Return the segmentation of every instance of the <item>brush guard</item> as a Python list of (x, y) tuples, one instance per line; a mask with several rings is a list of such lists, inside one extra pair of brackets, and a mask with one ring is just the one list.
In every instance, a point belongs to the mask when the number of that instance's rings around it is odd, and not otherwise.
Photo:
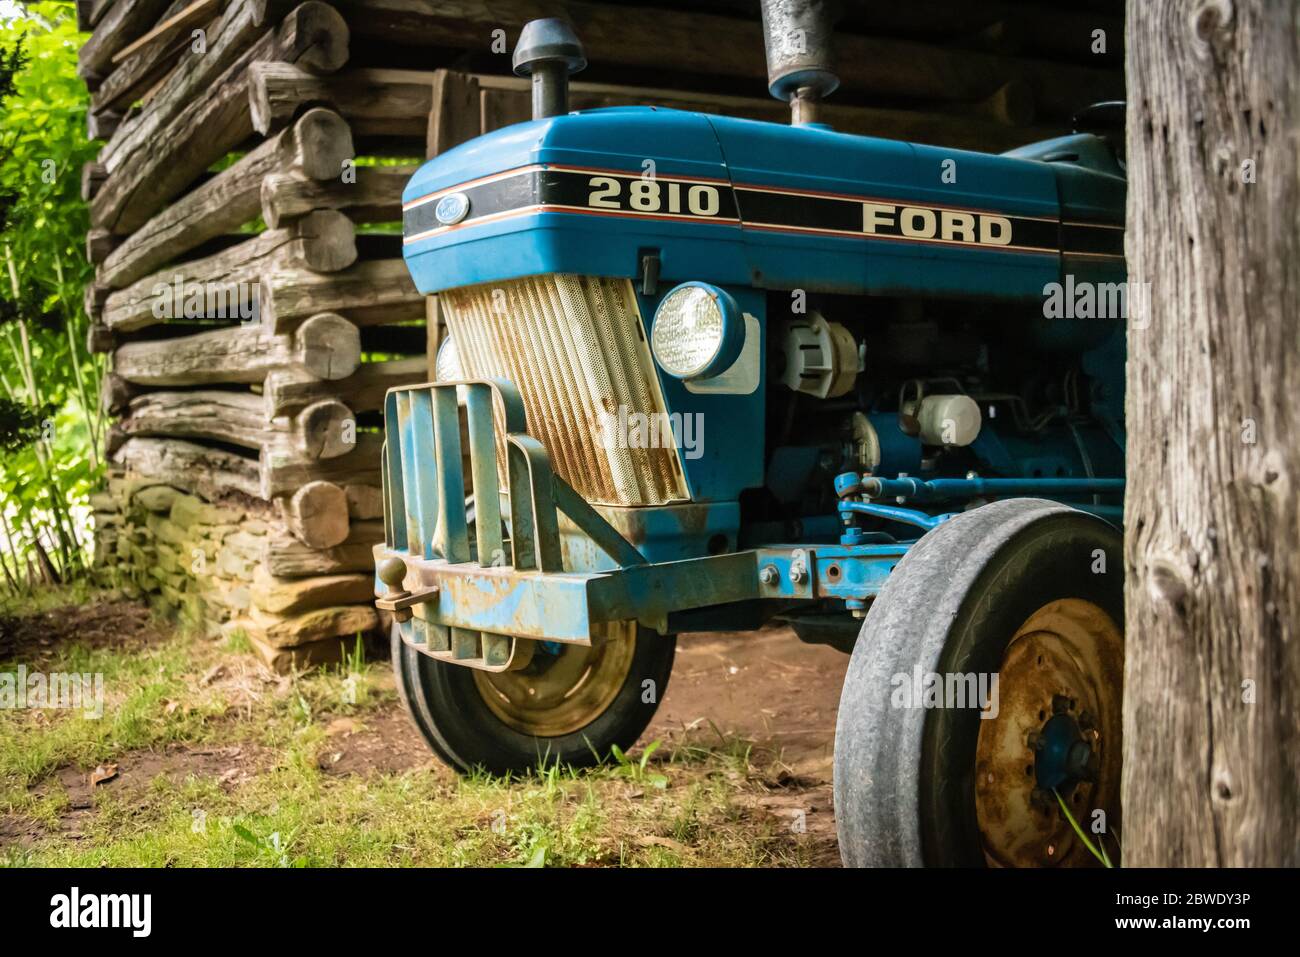
[[(526, 432), (524, 407), (516, 386), (506, 380), (486, 379), (393, 389), (386, 395), (383, 476), (386, 540), (373, 550), (379, 575), (376, 606), (393, 614), (401, 625), (403, 640), (433, 657), (492, 672), (523, 666), (532, 655), (532, 640), (584, 644), (628, 633), (634, 621), (663, 632), (670, 612), (750, 599), (760, 596), (755, 551), (652, 564), (552, 469), (546, 448)], [(617, 568), (598, 572), (565, 571), (559, 517), (561, 513), (611, 559)], [(462, 407), (475, 505), (472, 536), (462, 467)], [(502, 510), (502, 475), (508, 505)]]

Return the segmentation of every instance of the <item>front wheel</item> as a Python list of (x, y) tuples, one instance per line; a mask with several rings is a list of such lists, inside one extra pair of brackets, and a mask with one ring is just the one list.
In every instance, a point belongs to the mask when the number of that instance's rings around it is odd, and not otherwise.
[(1118, 847), (1123, 661), (1121, 535), (1103, 520), (1049, 501), (1022, 499), (997, 502), (960, 515), (927, 534), (899, 562), (866, 616), (843, 687), (835, 741), (835, 807), (842, 859), (849, 866), (1066, 866), (1095, 864), (1092, 853), (1076, 834), (1060, 800), (1094, 845), (1116, 860)]
[(528, 665), (517, 671), (493, 673), (435, 659), (404, 643), (396, 624), (392, 636), (392, 656), (398, 692), (425, 741), (440, 759), (462, 773), (481, 768), (495, 774), (526, 771), (547, 763), (586, 767), (605, 759), (614, 744), (628, 750), (650, 722), (667, 687), (675, 652), (675, 636), (663, 636), (639, 627), (625, 636), (598, 641), (589, 646), (540, 642)]

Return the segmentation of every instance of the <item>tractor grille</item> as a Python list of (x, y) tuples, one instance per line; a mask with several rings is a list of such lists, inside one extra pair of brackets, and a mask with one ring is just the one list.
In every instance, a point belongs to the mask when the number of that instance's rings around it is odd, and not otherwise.
[(522, 395), (529, 433), (547, 447), (554, 469), (591, 503), (610, 505), (657, 505), (688, 498), (676, 449), (648, 442), (632, 443), (661, 447), (629, 448), (616, 435), (623, 413), (646, 415), (651, 422), (666, 421), (664, 407), (630, 281), (570, 275), (549, 275), (451, 290), (440, 294), (440, 302), (466, 378), (502, 377), (514, 383)]

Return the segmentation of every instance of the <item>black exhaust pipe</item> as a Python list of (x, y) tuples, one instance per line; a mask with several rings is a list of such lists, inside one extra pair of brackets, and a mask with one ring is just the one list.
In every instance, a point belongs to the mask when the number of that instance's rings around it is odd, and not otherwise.
[(582, 45), (571, 25), (558, 17), (529, 21), (523, 28), (512, 57), (512, 65), (516, 75), (532, 77), (532, 117), (537, 119), (569, 113), (568, 76), (586, 68), (587, 63)]
[(770, 93), (776, 98), (789, 103), (792, 111), (792, 124), (800, 125), (818, 122), (820, 101), (839, 87), (839, 79), (834, 70), (833, 29), (839, 6), (832, 0), (762, 0), (761, 6)]

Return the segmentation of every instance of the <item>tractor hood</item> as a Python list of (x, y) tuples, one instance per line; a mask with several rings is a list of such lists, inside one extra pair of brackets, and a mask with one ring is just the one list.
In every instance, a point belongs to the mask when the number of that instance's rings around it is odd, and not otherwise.
[(550, 273), (637, 278), (648, 255), (658, 257), (659, 276), (668, 283), (701, 278), (724, 285), (852, 293), (1039, 299), (1045, 283), (1061, 281), (1066, 272), (1092, 279), (1122, 280), (1124, 179), (1096, 138), (1085, 134), (999, 156), (844, 134), (819, 126), (790, 126), (649, 107), (621, 107), (576, 113), (518, 124), (477, 138), (426, 163), (409, 181), (403, 197), (404, 256), (421, 293)]

